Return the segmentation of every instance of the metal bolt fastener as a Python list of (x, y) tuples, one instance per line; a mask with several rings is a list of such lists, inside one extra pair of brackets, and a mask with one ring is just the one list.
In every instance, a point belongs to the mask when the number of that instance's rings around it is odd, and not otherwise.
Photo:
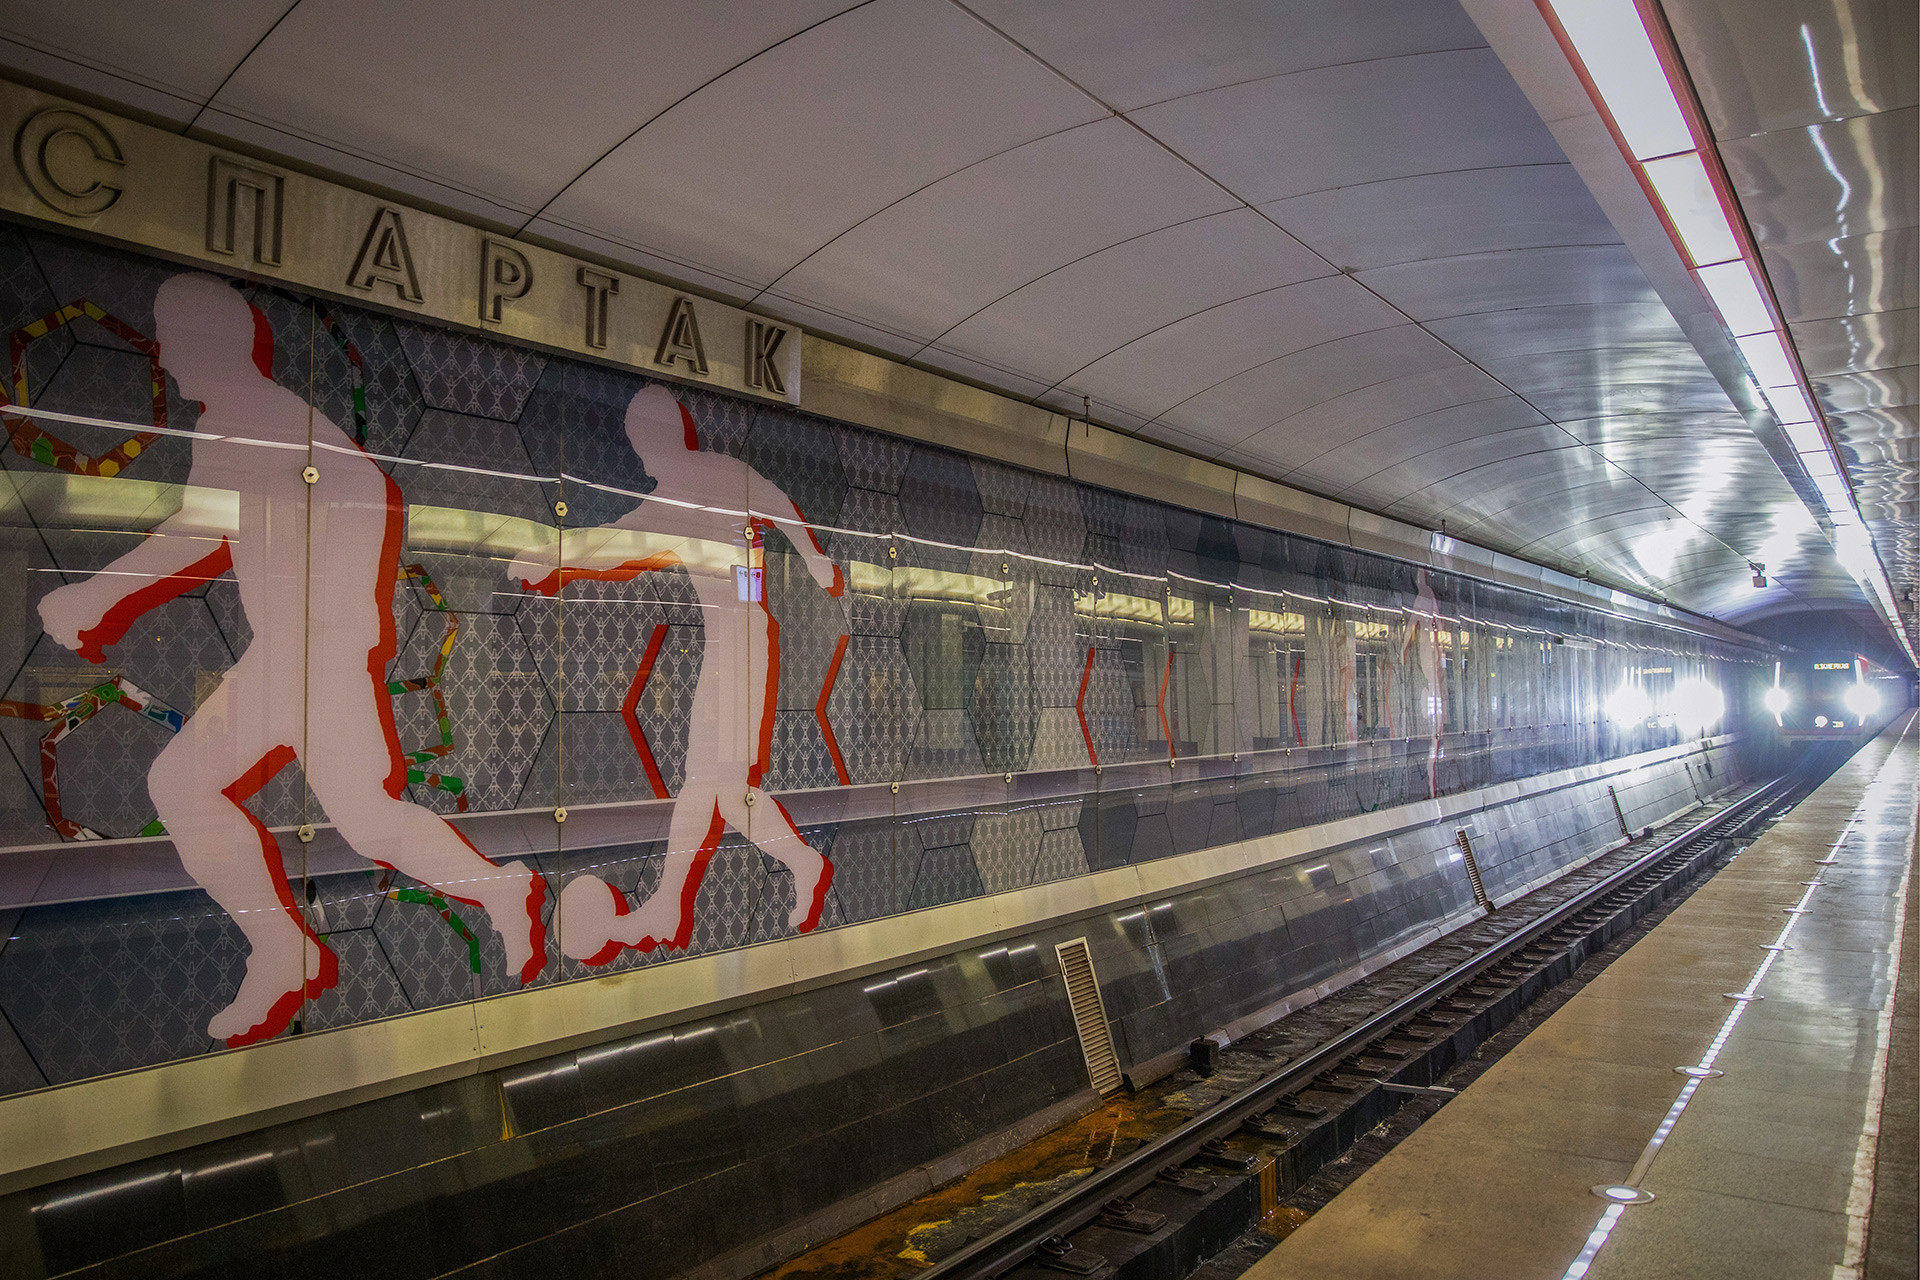
[(553, 816), (556, 823), (563, 823), (567, 820), (568, 812), (565, 806), (556, 806), (553, 812)]
[(319, 478), (319, 473), (316, 467), (309, 465), (304, 467), (301, 474), (304, 482), (309, 485), (316, 484)]

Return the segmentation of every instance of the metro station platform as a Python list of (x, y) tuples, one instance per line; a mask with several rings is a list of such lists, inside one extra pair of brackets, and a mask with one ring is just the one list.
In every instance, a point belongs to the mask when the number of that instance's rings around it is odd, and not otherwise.
[[(1827, 1280), (1914, 1275), (1913, 975), (1916, 913), (1911, 895), (1920, 736), (1911, 713), (1895, 722), (1527, 1038), (1249, 1271), (1249, 1280), (1426, 1278), (1811, 1277)], [(1608, 1203), (1596, 1190), (1611, 1187), (1651, 1194), (1639, 1203)]]

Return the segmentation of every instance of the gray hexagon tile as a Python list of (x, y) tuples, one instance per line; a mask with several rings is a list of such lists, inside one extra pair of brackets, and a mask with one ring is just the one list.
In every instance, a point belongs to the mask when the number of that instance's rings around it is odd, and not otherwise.
[(508, 421), (517, 420), (548, 362), (544, 355), (482, 338), (396, 319), (392, 322), (425, 404), (430, 408)]

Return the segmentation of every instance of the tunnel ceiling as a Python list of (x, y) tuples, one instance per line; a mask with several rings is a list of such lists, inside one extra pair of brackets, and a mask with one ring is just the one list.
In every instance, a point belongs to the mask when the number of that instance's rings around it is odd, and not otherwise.
[[(1185, 0), (840, 0), (514, 3), (510, 0), (160, 0), (144, 5), (72, 0), (0, 14), (0, 63), (15, 73), (636, 267), (923, 366), (1074, 414), (1090, 396), (1095, 421), (1331, 497), (1732, 620), (1779, 608), (1865, 607), (1863, 595), (1675, 312), (1541, 116), (1539, 86), (1481, 28), (1528, 21), (1504, 0), (1427, 0), (1189, 3)], [(1897, 594), (1914, 583), (1914, 42), (1860, 56), (1838, 38), (1903, 0), (1671, 0), (1670, 12), (1820, 393), (1840, 433)], [(1747, 561), (1767, 563), (1774, 586), (1752, 589)]]

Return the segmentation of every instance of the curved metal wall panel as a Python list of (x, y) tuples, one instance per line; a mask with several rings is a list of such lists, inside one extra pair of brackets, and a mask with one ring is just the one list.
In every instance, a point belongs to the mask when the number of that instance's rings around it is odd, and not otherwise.
[[(1690, 677), (1724, 688), (1737, 726), (1761, 652), (830, 421), (204, 274), (44, 233), (0, 229), (0, 322), (14, 353), (0, 482), (0, 569), (16, 607), (0, 637), (0, 924), (0, 1091), (16, 1092), (856, 922), (1199, 849), (1679, 741), (1668, 694)], [(1601, 706), (1625, 682), (1650, 695), (1644, 717), (1611, 724)]]

